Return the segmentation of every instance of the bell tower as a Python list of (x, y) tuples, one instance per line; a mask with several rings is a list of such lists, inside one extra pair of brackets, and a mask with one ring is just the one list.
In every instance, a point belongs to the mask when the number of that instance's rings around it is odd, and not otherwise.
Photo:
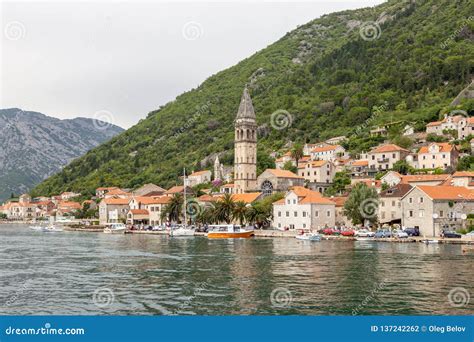
[(241, 100), (235, 122), (235, 136), (234, 159), (234, 181), (236, 193), (243, 193), (256, 190), (257, 184), (256, 166), (257, 158), (257, 130), (256, 117), (253, 105), (247, 87), (245, 87)]

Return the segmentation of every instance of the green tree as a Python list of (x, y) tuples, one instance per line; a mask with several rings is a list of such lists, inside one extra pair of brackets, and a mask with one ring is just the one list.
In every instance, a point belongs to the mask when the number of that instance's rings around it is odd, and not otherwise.
[(228, 224), (230, 224), (232, 220), (234, 212), (235, 204), (231, 194), (225, 194), (220, 200), (216, 201), (213, 205), (213, 215), (214, 221), (219, 222), (225, 222)]
[(372, 223), (377, 223), (378, 207), (378, 195), (376, 189), (369, 187), (363, 183), (358, 183), (352, 190), (347, 200), (344, 205), (344, 214), (349, 218), (350, 218), (353, 224), (364, 224), (366, 220)]
[(395, 163), (394, 164), (392, 170), (404, 175), (406, 175), (413, 172), (413, 168), (404, 160), (400, 160)]
[(474, 171), (474, 156), (470, 155), (472, 156), (466, 156), (462, 158), (460, 158), (457, 167), (457, 171)]
[(288, 161), (284, 164), (283, 169), (286, 170), (290, 171), (296, 174), (297, 172), (297, 167), (294, 165), (293, 165), (292, 161)]
[(290, 152), (292, 158), (295, 159), (296, 167), (297, 170), (298, 166), (299, 161), (303, 156), (304, 155), (303, 150), (303, 146), (300, 144), (294, 144)]
[(346, 188), (346, 186), (351, 184), (351, 179), (349, 173), (345, 171), (341, 171), (343, 172), (337, 172), (334, 177), (332, 185), (326, 189), (325, 194), (327, 196), (334, 196), (338, 194), (340, 194), (344, 192)]
[(243, 226), (245, 222), (248, 209), (246, 203), (242, 201), (239, 201), (235, 203), (234, 209), (232, 214), (232, 218), (240, 223), (241, 226)]
[(161, 215), (162, 219), (167, 219), (171, 222), (175, 222), (179, 223), (180, 221), (180, 217), (182, 216), (183, 208), (183, 195), (179, 193), (175, 193), (171, 198), (169, 202), (165, 207), (163, 210)]

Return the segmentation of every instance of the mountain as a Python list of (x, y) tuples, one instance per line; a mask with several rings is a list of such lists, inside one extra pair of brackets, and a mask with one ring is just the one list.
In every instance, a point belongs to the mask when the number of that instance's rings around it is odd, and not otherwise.
[[(416, 0), (406, 1), (390, 0), (376, 7), (333, 13), (314, 20), (288, 33), (276, 42), (235, 65), (208, 78), (198, 87), (180, 95), (173, 101), (148, 114), (147, 118), (125, 132), (89, 152), (34, 189), (33, 194), (50, 194), (65, 190), (71, 190), (92, 193), (96, 186), (110, 185), (133, 188), (150, 181), (164, 187), (177, 182), (184, 166), (194, 170), (210, 167), (211, 157), (218, 154), (221, 161), (228, 165), (233, 163), (233, 124), (243, 89), (247, 83), (255, 108), (258, 125), (258, 172), (273, 164), (268, 156), (271, 151), (281, 151), (290, 142), (315, 142), (329, 137), (344, 135), (351, 136), (346, 146), (353, 154), (365, 150), (381, 142), (367, 134), (372, 126), (389, 122), (410, 123), (418, 130), (423, 129), (426, 122), (436, 119), (453, 108), (449, 106), (454, 97), (471, 82), (474, 63), (474, 2), (467, 0)], [(465, 100), (459, 105), (472, 114), (474, 103)]]
[(77, 118), (70, 120), (65, 120), (49, 117), (41, 113), (26, 111), (16, 108), (0, 110), (0, 201), (9, 197), (12, 193), (19, 194), (27, 191), (37, 184), (58, 171), (72, 160), (113, 137), (123, 131), (121, 128), (104, 122), (85, 118)]

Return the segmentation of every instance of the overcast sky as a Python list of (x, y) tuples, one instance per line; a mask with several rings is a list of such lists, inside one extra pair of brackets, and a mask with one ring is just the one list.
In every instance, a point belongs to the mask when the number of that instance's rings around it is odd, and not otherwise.
[(285, 33), (324, 14), (342, 10), (371, 6), (382, 3), (382, 0), (351, 0), (291, 2), (238, 1), (230, 2), (139, 2), (135, 1), (117, 2), (103, 0), (86, 2), (10, 2), (1, 4), (1, 21), (2, 27), (0, 108), (18, 107), (25, 110), (32, 110), (60, 118), (87, 117), (100, 117), (110, 114), (114, 123), (127, 129), (153, 110), (173, 99), (181, 93), (197, 86), (212, 74), (231, 66), (282, 37)]

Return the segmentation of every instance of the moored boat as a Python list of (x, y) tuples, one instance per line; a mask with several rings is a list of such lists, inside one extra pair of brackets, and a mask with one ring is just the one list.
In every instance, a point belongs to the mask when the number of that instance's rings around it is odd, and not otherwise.
[(195, 230), (189, 227), (184, 226), (173, 229), (171, 228), (169, 232), (169, 235), (174, 237), (181, 236), (194, 236), (194, 235)]
[(63, 228), (58, 226), (52, 225), (48, 225), (50, 226), (44, 227), (42, 231), (45, 232), (62, 232), (63, 230)]
[(302, 232), (304, 233), (295, 236), (296, 239), (306, 241), (320, 241), (321, 239), (321, 235), (317, 233), (309, 232)]
[(239, 225), (228, 224), (226, 225), (213, 225), (209, 226), (209, 231), (207, 234), (207, 238), (248, 238), (253, 237), (254, 233), (253, 226), (252, 229), (247, 228), (243, 228)]
[(113, 223), (104, 228), (103, 232), (109, 234), (124, 234), (127, 229), (126, 225), (122, 223)]

